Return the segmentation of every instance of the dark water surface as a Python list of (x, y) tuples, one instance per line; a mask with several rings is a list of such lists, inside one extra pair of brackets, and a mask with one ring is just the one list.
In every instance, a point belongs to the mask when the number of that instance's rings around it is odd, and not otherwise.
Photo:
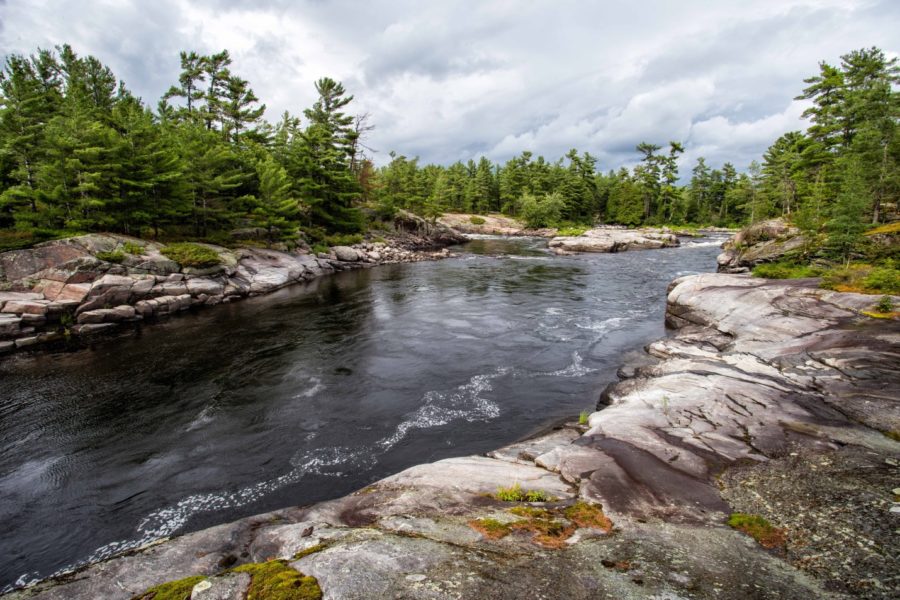
[(437, 262), (386, 266), (327, 277), (266, 296), (181, 316), (76, 352), (11, 356), (0, 363), (0, 589), (50, 574), (83, 561), (99, 559), (159, 537), (194, 530), (260, 512), (337, 497), (414, 464), (491, 450), (594, 405), (601, 389), (614, 378), (622, 354), (663, 335), (664, 289), (675, 276), (714, 270), (717, 248), (706, 239), (669, 250), (557, 257), (546, 252), (544, 239), (477, 239), (460, 249), (461, 257)]

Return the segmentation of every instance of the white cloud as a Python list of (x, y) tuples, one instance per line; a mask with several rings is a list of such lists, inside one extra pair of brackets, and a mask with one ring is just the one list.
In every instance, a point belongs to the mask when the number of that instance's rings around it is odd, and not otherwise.
[(841, 53), (874, 44), (896, 55), (900, 5), (892, 0), (759, 0), (752, 3), (651, 0), (607, 3), (516, 1), (423, 3), (410, 0), (359, 2), (270, 0), (251, 4), (227, 0), (87, 1), (72, 4), (59, 0), (9, 0), (0, 4), (0, 55), (69, 42), (82, 54), (95, 54), (152, 105), (178, 75), (178, 52), (187, 48), (209, 53), (228, 47), (234, 59), (234, 70), (250, 81), (274, 121), (283, 110), (298, 113), (314, 100), (313, 80), (326, 75), (342, 80), (356, 99), (357, 110), (369, 112), (376, 127), (369, 142), (383, 163), (389, 150), (443, 163), (485, 155), (500, 161), (527, 149), (554, 159), (573, 147), (598, 155), (605, 170), (634, 162), (633, 146), (642, 141), (664, 144), (673, 139), (686, 142), (685, 161), (704, 154), (713, 165), (730, 161), (743, 168), (783, 132), (801, 127), (799, 105), (791, 101), (821, 59), (836, 63)]

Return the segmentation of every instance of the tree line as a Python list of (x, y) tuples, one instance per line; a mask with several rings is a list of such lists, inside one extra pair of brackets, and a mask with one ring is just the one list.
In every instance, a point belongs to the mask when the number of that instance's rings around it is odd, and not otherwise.
[(94, 56), (80, 57), (67, 45), (28, 56), (9, 56), (0, 78), (0, 228), (27, 240), (85, 231), (110, 231), (152, 237), (212, 239), (235, 227), (263, 228), (269, 241), (296, 237), (299, 225), (313, 234), (360, 231), (364, 222), (356, 205), (360, 188), (354, 165), (359, 163), (359, 123), (344, 111), (353, 99), (338, 82), (326, 77), (314, 83), (319, 99), (299, 117), (286, 113), (275, 126), (263, 120), (264, 108), (246, 80), (231, 71), (231, 59), (227, 51), (205, 56), (192, 52), (181, 52), (181, 74), (153, 112)]
[(299, 230), (314, 241), (331, 234), (363, 231), (367, 218), (388, 217), (401, 207), (433, 218), (443, 212), (502, 213), (523, 218), (532, 226), (598, 222), (628, 225), (739, 225), (778, 215), (788, 216), (808, 232), (852, 241), (868, 222), (879, 223), (896, 210), (900, 185), (898, 124), (900, 69), (876, 47), (845, 54), (837, 67), (823, 62), (797, 98), (810, 101), (808, 130), (785, 133), (742, 173), (730, 162), (714, 169), (701, 157), (684, 179), (678, 169), (684, 146), (675, 140), (664, 146), (643, 142), (636, 147), (640, 160), (634, 168), (603, 171), (592, 154), (573, 150), (553, 161), (527, 151), (500, 164), (483, 157), (446, 166), (429, 164), (392, 152), (389, 163), (378, 169), (364, 153), (364, 134), (372, 128), (365, 116), (348, 113), (352, 98), (338, 82), (325, 77), (315, 83), (318, 99), (298, 117), (286, 112), (274, 125), (263, 119), (265, 109), (246, 80), (233, 73), (228, 51), (205, 55), (182, 51), (180, 76), (152, 111), (94, 56), (80, 57), (67, 45), (54, 50), (8, 57), (0, 79), (0, 230), (9, 237), (33, 240), (73, 232), (105, 230), (154, 237), (219, 240), (234, 228), (253, 227), (265, 232), (266, 242), (296, 239)]

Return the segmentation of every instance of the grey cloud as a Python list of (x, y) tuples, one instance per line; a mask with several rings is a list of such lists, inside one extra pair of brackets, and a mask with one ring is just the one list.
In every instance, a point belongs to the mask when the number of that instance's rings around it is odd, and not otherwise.
[(66, 3), (59, 0), (0, 0), (0, 53), (26, 52), (68, 41), (82, 54), (96, 54), (151, 105), (177, 77), (179, 50), (215, 51), (229, 46), (237, 73), (249, 80), (274, 120), (286, 109), (297, 114), (313, 101), (313, 81), (325, 74), (341, 80), (356, 99), (357, 110), (369, 112), (376, 127), (367, 144), (380, 150), (375, 160), (385, 163), (389, 149), (443, 164), (484, 155), (502, 161), (526, 149), (552, 160), (574, 147), (599, 157), (604, 171), (635, 162), (634, 145), (643, 140), (664, 144), (674, 138), (687, 142), (686, 162), (704, 153), (712, 164), (730, 161), (742, 168), (782, 132), (803, 126), (793, 99), (821, 59), (832, 61), (853, 48), (875, 45), (897, 53), (896, 31), (900, 29), (900, 5), (892, 0), (759, 0), (753, 3), (647, 0), (640, 3), (526, 2), (463, 2), (271, 0), (250, 4), (236, 0), (183, 0)]

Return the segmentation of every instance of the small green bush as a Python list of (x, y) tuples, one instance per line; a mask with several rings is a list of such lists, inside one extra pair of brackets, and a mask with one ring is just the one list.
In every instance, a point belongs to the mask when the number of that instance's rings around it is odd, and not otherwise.
[(123, 244), (123, 248), (126, 253), (133, 255), (138, 256), (142, 255), (145, 249), (143, 245), (133, 242), (128, 241)]
[(469, 220), (471, 224), (478, 225), (482, 225), (486, 223), (486, 221), (483, 217), (475, 215), (472, 215)]
[(362, 242), (364, 238), (362, 234), (335, 234), (325, 237), (325, 243), (329, 246), (351, 246)]
[(578, 421), (580, 425), (587, 425), (588, 423), (591, 412), (588, 410), (584, 410), (580, 412), (579, 419)]
[(220, 263), (221, 259), (218, 253), (214, 250), (208, 247), (192, 243), (184, 242), (170, 244), (162, 249), (161, 253), (172, 260), (178, 263), (183, 267), (189, 267), (202, 268), (214, 266)]
[(125, 254), (117, 249), (113, 251), (104, 252), (102, 251), (97, 253), (96, 256), (99, 259), (107, 262), (119, 264), (123, 262), (125, 258)]
[(823, 274), (823, 270), (809, 265), (799, 265), (792, 263), (782, 263), (765, 263), (755, 266), (752, 271), (753, 276), (758, 277), (772, 279), (789, 279), (818, 277)]
[(886, 295), (882, 297), (876, 306), (877, 310), (882, 313), (891, 313), (894, 309), (893, 301), (891, 297)]
[(900, 294), (900, 270), (895, 268), (883, 267), (875, 267), (862, 281), (862, 287), (868, 291), (892, 294)]
[(327, 244), (323, 243), (316, 243), (311, 246), (311, 251), (316, 254), (322, 253), (327, 254), (330, 252), (330, 248)]

